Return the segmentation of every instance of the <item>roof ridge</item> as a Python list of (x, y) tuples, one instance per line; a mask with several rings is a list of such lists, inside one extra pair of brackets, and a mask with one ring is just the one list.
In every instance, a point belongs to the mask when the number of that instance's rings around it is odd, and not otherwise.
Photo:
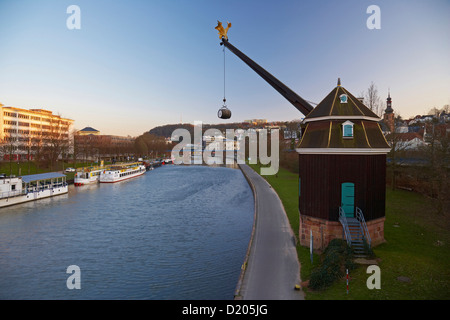
[(367, 143), (370, 148), (372, 148), (371, 144), (370, 143), (368, 138), (366, 129), (364, 125), (364, 123), (362, 120), (361, 123), (364, 133), (365, 138)]
[(329, 116), (333, 115), (332, 114), (332, 113), (336, 99), (339, 89), (339, 87), (341, 87), (340, 85), (335, 88), (336, 90), (336, 92), (333, 100), (332, 105), (330, 109)]
[(330, 121), (329, 131), (328, 135), (328, 139), (327, 148), (329, 148), (331, 140), (331, 134), (333, 121)]

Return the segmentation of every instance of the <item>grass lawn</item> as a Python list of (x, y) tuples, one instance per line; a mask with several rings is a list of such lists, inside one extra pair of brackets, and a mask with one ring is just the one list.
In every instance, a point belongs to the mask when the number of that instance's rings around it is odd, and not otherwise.
[[(77, 162), (76, 166), (72, 163), (68, 163), (60, 161), (59, 160), (53, 169), (42, 167), (38, 167), (34, 161), (13, 162), (4, 161), (0, 163), (0, 173), (6, 174), (7, 176), (12, 175), (19, 176), (37, 174), (51, 172), (60, 172), (64, 170), (69, 167), (74, 167), (78, 168), (86, 166), (91, 166), (92, 162), (86, 163)], [(75, 173), (70, 172), (68, 173), (63, 173), (67, 176), (67, 180), (70, 180), (74, 178)]]
[(3, 173), (9, 176), (10, 175), (16, 175), (14, 176), (35, 174), (48, 172), (50, 170), (43, 168), (38, 168), (34, 162), (33, 161), (27, 162), (16, 162), (2, 161), (4, 162), (0, 162), (0, 173)]
[[(399, 300), (427, 300), (450, 299), (450, 213), (439, 215), (434, 212), (433, 200), (413, 192), (398, 190), (393, 191), (389, 187), (386, 191), (386, 209), (385, 236), (386, 242), (374, 248), (381, 272), (381, 289), (367, 289), (366, 282), (369, 276), (366, 265), (360, 265), (354, 270), (350, 272), (349, 295), (346, 291), (346, 278), (341, 279), (324, 291), (312, 291), (304, 288), (306, 299), (338, 300), (343, 299), (356, 300), (360, 299)], [(299, 219), (298, 210), (298, 175), (281, 168), (276, 176), (262, 176), (270, 183), (281, 199), (294, 232), (298, 238)], [(297, 246), (297, 250), (301, 267), (301, 277), (302, 281), (308, 280), (313, 267), (317, 266), (320, 259), (320, 255), (314, 254), (314, 266), (310, 261), (309, 248)], [(260, 173), (258, 165), (250, 165), (256, 172)]]

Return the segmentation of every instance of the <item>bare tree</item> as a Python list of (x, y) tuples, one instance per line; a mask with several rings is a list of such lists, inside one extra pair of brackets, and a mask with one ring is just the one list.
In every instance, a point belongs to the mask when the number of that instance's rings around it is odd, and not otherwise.
[(41, 129), (40, 129), (36, 131), (34, 131), (31, 135), (31, 148), (33, 156), (37, 169), (39, 169), (40, 165), (40, 161), (42, 160), (43, 148), (44, 143), (43, 142), (43, 134)]
[[(12, 164), (15, 152), (17, 147), (15, 142), (17, 141), (16, 133), (11, 131), (5, 133), (4, 140), (2, 141), (1, 150), (3, 157), (7, 159), (9, 162), (9, 167), (10, 171), (9, 174), (12, 175)], [(12, 130), (14, 129), (9, 129)]]
[(382, 106), (382, 100), (379, 96), (378, 94), (378, 90), (374, 82), (371, 82), (370, 86), (369, 87), (365, 93), (363, 93), (364, 101), (366, 106), (379, 116), (381, 116), (383, 111)]
[(72, 152), (73, 160), (73, 166), (76, 168), (78, 157), (79, 159), (80, 154), (80, 150), (79, 145), (77, 142), (77, 136), (78, 130), (74, 128), (73, 128), (71, 132), (71, 136), (72, 138), (69, 143), (70, 143), (69, 148), (71, 148)]
[(52, 171), (55, 163), (58, 159), (68, 152), (70, 139), (69, 138), (68, 126), (66, 125), (60, 117), (56, 118), (49, 119), (48, 125), (44, 128), (48, 130), (43, 131), (44, 143), (44, 152), (46, 160), (49, 162)]
[(427, 114), (429, 115), (438, 116), (440, 112), (440, 110), (438, 108), (434, 107), (430, 109)]
[(143, 137), (141, 136), (135, 139), (135, 150), (137, 154), (144, 156), (148, 156), (149, 154), (149, 152), (147, 144), (145, 142)]
[(134, 148), (135, 152), (144, 155), (148, 156), (152, 154), (156, 155), (165, 153), (168, 148), (164, 137), (152, 134), (147, 132), (140, 136), (135, 139)]
[(30, 127), (23, 135), (22, 139), (22, 143), (21, 146), (22, 150), (26, 152), (26, 158), (27, 162), (28, 174), (30, 174), (31, 168), (32, 148), (32, 131)]
[(397, 186), (398, 166), (401, 165), (400, 161), (405, 152), (406, 146), (401, 143), (397, 128), (401, 125), (402, 119), (400, 115), (397, 115), (394, 120), (394, 129), (386, 138), (390, 145), (391, 149), (387, 156), (390, 162), (390, 166), (392, 170), (391, 183), (392, 190), (395, 190)]
[(430, 171), (429, 174), (431, 181), (431, 196), (437, 199), (436, 208), (438, 213), (442, 213), (446, 202), (449, 198), (449, 185), (448, 174), (450, 155), (450, 139), (445, 125), (439, 125), (437, 117), (427, 124), (430, 133), (427, 137), (428, 146), (426, 148), (426, 155)]

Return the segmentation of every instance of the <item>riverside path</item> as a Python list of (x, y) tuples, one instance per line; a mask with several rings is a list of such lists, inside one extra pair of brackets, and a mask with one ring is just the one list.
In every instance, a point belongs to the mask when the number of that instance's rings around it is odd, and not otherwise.
[(295, 238), (282, 204), (278, 196), (266, 180), (247, 165), (243, 164), (239, 166), (247, 179), (253, 191), (255, 199), (255, 217), (254, 228), (247, 258), (247, 264), (237, 288), (236, 299), (251, 300), (304, 300), (303, 291), (295, 290), (295, 286), (300, 283), (300, 267), (295, 246)]

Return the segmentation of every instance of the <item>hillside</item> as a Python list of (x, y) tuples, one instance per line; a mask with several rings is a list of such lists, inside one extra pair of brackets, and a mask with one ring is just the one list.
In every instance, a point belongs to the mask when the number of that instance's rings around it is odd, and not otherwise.
[[(169, 124), (167, 125), (159, 126), (152, 129), (147, 132), (154, 135), (161, 136), (166, 138), (171, 137), (174, 130), (179, 129), (185, 129), (189, 131), (193, 136), (194, 132), (194, 126), (191, 124)], [(204, 131), (213, 128), (218, 129), (222, 131), (228, 129), (246, 129), (254, 126), (248, 123), (226, 123), (224, 124), (202, 124), (202, 130)]]

